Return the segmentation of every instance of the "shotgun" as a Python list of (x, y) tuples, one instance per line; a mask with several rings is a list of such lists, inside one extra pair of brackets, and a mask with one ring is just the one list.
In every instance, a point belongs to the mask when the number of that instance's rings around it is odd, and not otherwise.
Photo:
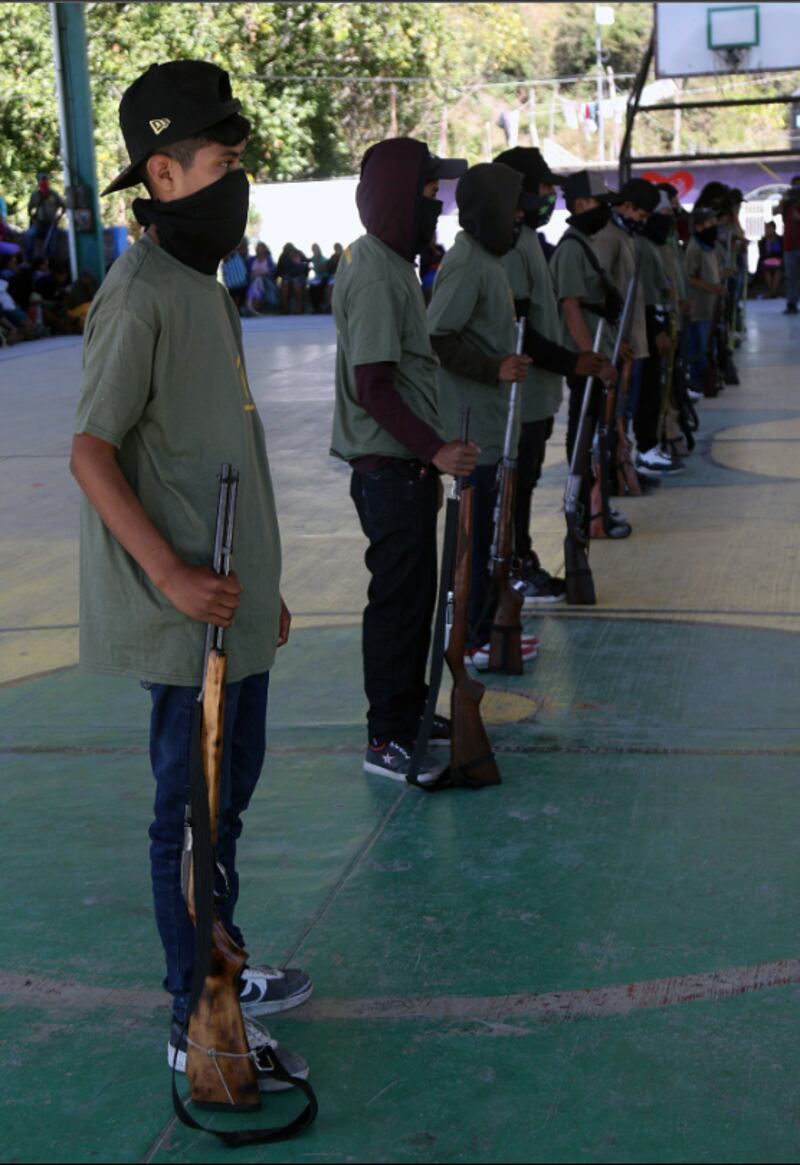
[[(494, 514), (494, 530), (489, 565), (496, 605), (490, 641), (489, 671), (517, 675), (524, 673), (521, 646), (522, 629), (520, 616), (524, 595), (512, 587), (510, 577), (510, 563), (512, 551), (512, 529), (516, 488), (519, 439), (518, 420), (518, 401), (520, 385), (513, 381), (510, 392), (503, 455), (498, 467), (497, 493)], [(525, 317), (517, 320), (515, 351), (517, 356), (522, 354), (525, 331)]]
[[(187, 1049), (187, 1073), (191, 1086), (192, 1102), (198, 1107), (240, 1112), (260, 1109), (260, 1096), (255, 1066), (249, 1051), (239, 999), (239, 978), (248, 955), (230, 938), (214, 908), (211, 920), (210, 954), (203, 988), (189, 1018)], [(207, 625), (202, 687), (198, 700), (200, 707), (200, 761), (208, 804), (209, 838), (214, 872), (225, 882), (225, 874), (216, 861), (224, 723), (227, 659), (223, 644), (224, 629)], [(229, 574), (239, 473), (227, 463), (221, 466), (213, 560), (214, 571)], [(184, 894), (189, 913), (198, 932), (203, 928), (194, 887), (209, 873), (198, 868), (202, 859), (194, 837), (198, 806), (193, 799), (191, 820), (187, 821), (183, 862)]]
[[(611, 362), (619, 371), (620, 381), (618, 390), (603, 386), (603, 403), (596, 436), (595, 481), (593, 485), (590, 526), (590, 538), (607, 538), (613, 525), (610, 514), (610, 431), (617, 415), (617, 399), (624, 406), (631, 366), (628, 360), (620, 370), (620, 355), (622, 343), (627, 341), (631, 330), (639, 277), (639, 260), (637, 256), (634, 273), (629, 282), (617, 330)], [(619, 449), (624, 459), (626, 449), (630, 461), (630, 452), (625, 438), (625, 449)], [(624, 430), (624, 424), (621, 419), (616, 431)], [(635, 472), (631, 464), (631, 470), (635, 478)]]
[[(590, 411), (591, 400), (594, 388), (594, 378), (590, 376), (586, 380), (564, 498), (564, 509), (567, 529), (564, 544), (565, 574), (567, 603), (583, 605), (596, 605), (596, 595), (591, 571), (588, 560), (588, 539), (584, 523), (584, 506), (581, 497), (588, 466), (594, 428), (596, 419)], [(602, 318), (597, 324), (593, 347), (595, 353), (599, 352), (604, 324)]]
[[(452, 677), (450, 775), (450, 782), (475, 788), (502, 783), (480, 713), (480, 703), (486, 687), (470, 676), (464, 662), (467, 635), (468, 613), (472, 559), (473, 519), (473, 489), (467, 477), (454, 480), (453, 492), (449, 506), (457, 505), (457, 523), (452, 601), (448, 603), (450, 615), (445, 658)], [(467, 440), (465, 418), (462, 439)]]

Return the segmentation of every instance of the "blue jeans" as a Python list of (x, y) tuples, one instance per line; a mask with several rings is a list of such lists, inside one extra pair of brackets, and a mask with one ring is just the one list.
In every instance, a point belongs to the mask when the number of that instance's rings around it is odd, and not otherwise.
[(690, 322), (689, 341), (689, 361), (690, 377), (692, 385), (702, 385), (708, 364), (708, 344), (711, 325), (711, 320), (699, 320)]
[[(157, 684), (151, 686), (150, 758), (156, 785), (153, 822), (149, 829), (151, 869), (156, 922), (166, 957), (166, 976), (162, 984), (173, 997), (173, 1014), (178, 1021), (184, 1021), (190, 992), (194, 956), (195, 932), (182, 895), (180, 882), (185, 810), (189, 795), (192, 731), (196, 713), (197, 688)], [(262, 673), (227, 686), (217, 856), (227, 871), (231, 889), (228, 898), (217, 906), (219, 916), (233, 940), (244, 947), (243, 935), (232, 919), (240, 888), (236, 866), (236, 843), (242, 832), (241, 815), (247, 808), (261, 772), (266, 748), (266, 716), (269, 673)]]

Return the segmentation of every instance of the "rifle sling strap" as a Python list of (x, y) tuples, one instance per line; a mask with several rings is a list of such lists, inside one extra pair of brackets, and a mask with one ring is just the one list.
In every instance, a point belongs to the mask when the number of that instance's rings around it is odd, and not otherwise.
[[(191, 992), (183, 1034), (188, 1035), (189, 1019), (201, 995), (209, 969), (214, 918), (214, 873), (216, 865), (212, 847), (208, 798), (201, 757), (201, 743), (202, 706), (194, 703), (190, 760), (191, 782), (190, 795), (193, 837), (192, 851), (195, 907), (195, 949)], [(229, 1147), (240, 1147), (289, 1139), (313, 1123), (319, 1109), (313, 1087), (306, 1081), (287, 1074), (271, 1047), (267, 1046), (258, 1053), (269, 1060), (275, 1078), (300, 1090), (307, 1098), (307, 1105), (293, 1120), (284, 1126), (227, 1131), (200, 1124), (189, 1112), (177, 1088), (175, 1063), (172, 1070), (172, 1097), (175, 1114), (184, 1125), (210, 1134)]]
[(442, 679), (445, 651), (444, 639), (448, 597), (452, 579), (457, 533), (458, 504), (450, 500), (446, 516), (440, 575), (439, 588), (432, 640), (430, 672), (427, 699), (406, 780), (410, 784), (429, 792), (439, 791), (439, 781), (429, 784), (419, 783), (418, 775), (428, 746)]

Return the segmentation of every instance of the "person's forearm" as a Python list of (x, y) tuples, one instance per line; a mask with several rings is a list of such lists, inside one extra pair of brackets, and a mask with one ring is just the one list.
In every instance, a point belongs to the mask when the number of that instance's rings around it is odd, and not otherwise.
[(89, 434), (80, 434), (73, 438), (70, 469), (77, 482), (111, 533), (142, 568), (157, 588), (163, 591), (164, 583), (180, 562), (173, 549), (152, 523), (119, 466), (114, 446)]
[(359, 403), (392, 437), (411, 452), (416, 458), (425, 463), (431, 463), (444, 443), (437, 433), (415, 413), (397, 391), (394, 382), (394, 365), (388, 361), (355, 366), (356, 386)]
[(525, 331), (525, 351), (531, 358), (535, 365), (562, 376), (570, 376), (574, 374), (577, 355), (556, 342), (552, 341), (527, 323)]
[(562, 310), (567, 328), (572, 338), (580, 351), (588, 351), (593, 349), (593, 341), (580, 308), (580, 301), (574, 297), (566, 297), (562, 302)]
[(694, 276), (688, 276), (688, 282), (690, 286), (708, 293), (715, 292), (717, 286), (708, 283)]
[(449, 332), (431, 335), (431, 344), (443, 368), (453, 373), (489, 386), (497, 387), (499, 383), (499, 371), (502, 360), (485, 354), (464, 339), (460, 333)]

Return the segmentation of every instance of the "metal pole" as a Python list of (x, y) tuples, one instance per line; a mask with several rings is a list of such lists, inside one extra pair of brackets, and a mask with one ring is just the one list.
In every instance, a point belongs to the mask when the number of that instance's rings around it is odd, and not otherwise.
[(601, 26), (596, 22), (596, 46), (597, 86), (597, 116), (598, 138), (598, 159), (601, 164), (605, 159), (605, 132), (604, 121), (601, 109), (601, 104), (603, 100), (603, 79)]

